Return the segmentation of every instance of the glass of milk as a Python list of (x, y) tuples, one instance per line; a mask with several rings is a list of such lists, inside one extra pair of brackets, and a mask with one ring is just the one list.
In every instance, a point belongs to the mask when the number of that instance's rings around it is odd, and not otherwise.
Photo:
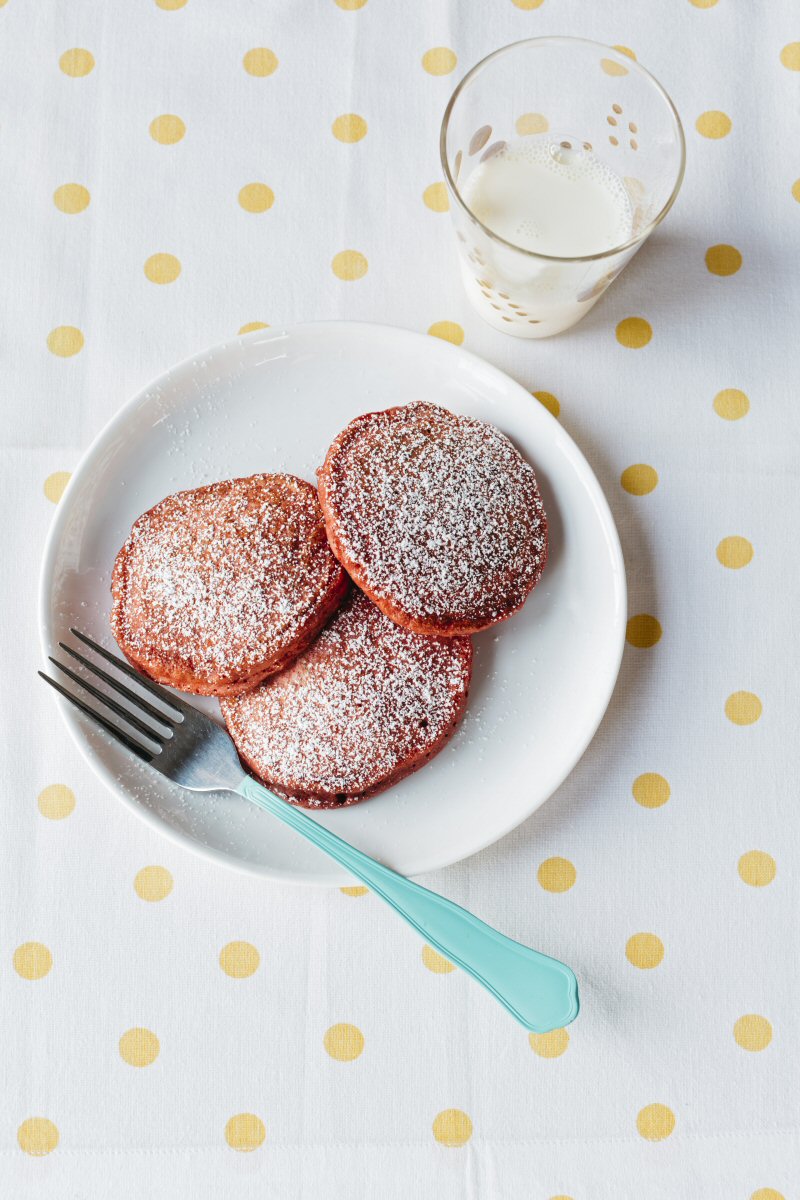
[(494, 52), (475, 66), (460, 83), (445, 110), (440, 147), (463, 280), (471, 303), (492, 326), (517, 337), (539, 338), (559, 333), (576, 324), (592, 307), (672, 207), (684, 177), (685, 145), (680, 119), (665, 89), (626, 52), (580, 38), (550, 37), (522, 41)]

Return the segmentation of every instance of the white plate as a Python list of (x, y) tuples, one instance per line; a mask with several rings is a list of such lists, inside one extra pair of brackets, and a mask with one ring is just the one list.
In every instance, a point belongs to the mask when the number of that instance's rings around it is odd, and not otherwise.
[[(494, 423), (509, 435), (536, 468), (549, 520), (551, 555), (542, 580), (520, 614), (475, 638), (475, 668), (468, 713), (452, 741), (431, 764), (387, 792), (356, 807), (314, 815), (354, 844), (408, 875), (451, 864), (492, 843), (518, 825), (551, 795), (580, 758), (604, 714), (618, 673), (624, 639), (626, 600), (624, 569), (618, 537), (606, 500), (587, 462), (560, 425), (523, 388), (480, 359), (435, 338), (378, 325), (327, 322), (253, 333), (226, 343), (173, 368), (119, 411), (85, 454), (60, 502), (44, 553), (40, 598), (41, 639), (45, 653), (51, 655), (71, 624), (112, 646), (108, 624), (110, 572), (114, 558), (136, 517), (169, 493), (229, 477), (286, 470), (313, 481), (332, 437), (357, 414), (423, 398)], [(184, 792), (131, 758), (66, 702), (58, 700), (64, 721), (94, 770), (121, 799), (154, 827), (209, 857), (274, 879), (327, 885), (344, 884), (347, 875), (318, 851), (238, 797), (220, 793), (205, 797)], [(215, 701), (199, 702), (218, 717)]]

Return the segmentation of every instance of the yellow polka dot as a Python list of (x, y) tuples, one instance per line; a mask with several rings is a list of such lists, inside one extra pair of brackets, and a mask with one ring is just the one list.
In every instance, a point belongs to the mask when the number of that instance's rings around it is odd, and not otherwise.
[(244, 324), (240, 327), (237, 334), (241, 335), (263, 329), (269, 328), (269, 324), (259, 321), (255, 321)]
[(760, 1188), (751, 1194), (750, 1200), (785, 1200), (784, 1196), (776, 1190), (768, 1187), (764, 1188)]
[(614, 77), (619, 77), (627, 75), (629, 73), (627, 68), (614, 60), (605, 58), (601, 60), (601, 69), (608, 75)]
[(455, 965), (427, 944), (422, 947), (421, 955), (423, 963), (427, 969), (434, 973), (441, 974), (449, 973), (455, 970)]
[(709, 272), (718, 276), (729, 276), (735, 274), (742, 266), (742, 256), (739, 250), (731, 245), (719, 244), (708, 248), (705, 255), (705, 263)]
[(636, 614), (627, 621), (626, 638), (629, 644), (637, 648), (650, 648), (658, 643), (662, 636), (662, 628), (658, 620), (650, 614)]
[(753, 1052), (764, 1050), (771, 1042), (773, 1034), (772, 1025), (765, 1017), (757, 1014), (748, 1014), (739, 1018), (734, 1024), (733, 1033), (736, 1042), (743, 1049)]
[(660, 1141), (670, 1136), (675, 1126), (675, 1115), (670, 1108), (662, 1104), (650, 1104), (640, 1110), (637, 1116), (636, 1123), (638, 1132), (643, 1138), (653, 1141)]
[(553, 416), (558, 418), (560, 414), (560, 402), (554, 394), (546, 391), (538, 391), (531, 393), (547, 410)]
[(323, 1039), (324, 1047), (330, 1057), (338, 1061), (347, 1062), (352, 1061), (360, 1056), (364, 1048), (364, 1037), (361, 1031), (356, 1026), (346, 1023), (341, 1023), (331, 1026), (326, 1032)]
[(748, 396), (740, 389), (728, 388), (720, 391), (715, 397), (713, 403), (714, 410), (721, 418), (731, 421), (741, 419), (749, 412), (750, 404)]
[(738, 691), (728, 697), (725, 704), (725, 714), (732, 723), (739, 725), (749, 725), (755, 723), (761, 716), (763, 707), (760, 698), (753, 693), (746, 691)]
[(332, 272), (341, 280), (346, 281), (354, 281), (362, 278), (368, 272), (368, 261), (363, 254), (355, 250), (345, 250), (336, 254), (331, 263)]
[(123, 1060), (130, 1065), (136, 1067), (145, 1067), (151, 1065), (158, 1056), (160, 1049), (160, 1044), (156, 1035), (150, 1030), (140, 1027), (136, 1027), (124, 1032), (119, 1041), (119, 1053)]
[(784, 46), (780, 53), (780, 60), (783, 66), (788, 69), (794, 71), (800, 71), (800, 42), (793, 42)]
[(536, 9), (542, 6), (545, 0), (512, 0), (513, 5), (522, 10), (528, 11)]
[(457, 57), (453, 50), (445, 47), (439, 47), (428, 50), (422, 57), (422, 65), (425, 71), (434, 76), (440, 76), (448, 74), (454, 70), (457, 63)]
[(16, 948), (13, 957), (13, 966), (20, 977), (30, 981), (39, 980), (48, 974), (52, 966), (52, 955), (47, 946), (38, 942), (26, 942)]
[(31, 1117), (22, 1122), (17, 1131), (17, 1138), (20, 1148), (26, 1153), (33, 1156), (43, 1156), (53, 1151), (59, 1143), (59, 1132), (55, 1124), (47, 1118), (39, 1117)]
[(529, 1033), (528, 1038), (531, 1049), (541, 1058), (553, 1058), (561, 1056), (567, 1049), (569, 1042), (569, 1036), (566, 1029), (560, 1028), (543, 1034)]
[(156, 5), (161, 9), (167, 11), (176, 11), (182, 8), (187, 4), (188, 0), (155, 0)]
[(520, 136), (533, 135), (545, 132), (549, 129), (549, 123), (547, 119), (542, 113), (524, 113), (518, 118), (515, 124), (516, 131)]
[(331, 126), (334, 137), (342, 143), (354, 143), (360, 141), (366, 136), (368, 127), (365, 119), (356, 113), (347, 113), (336, 118)]
[(59, 65), (62, 72), (71, 77), (84, 77), (92, 71), (95, 65), (94, 57), (88, 50), (81, 48), (73, 48), (66, 51), (60, 56)]
[(430, 184), (423, 192), (423, 203), (432, 211), (438, 213), (443, 213), (449, 211), (449, 198), (445, 184), (441, 182)]
[(47, 346), (54, 355), (61, 357), (70, 357), (79, 353), (84, 345), (84, 336), (80, 329), (72, 326), (59, 326), (52, 330), (47, 336)]
[(576, 870), (572, 862), (562, 857), (555, 856), (544, 860), (540, 865), (537, 872), (537, 878), (540, 885), (544, 890), (554, 893), (563, 893), (570, 889), (576, 881)]
[(181, 272), (181, 264), (177, 257), (167, 253), (158, 253), (149, 257), (144, 264), (144, 272), (148, 280), (155, 284), (164, 285), (174, 282), (179, 276)]
[(634, 780), (632, 787), (632, 791), (634, 798), (639, 805), (646, 808), (657, 808), (662, 806), (669, 800), (671, 793), (670, 785), (662, 775), (655, 773), (643, 773)]
[(256, 947), (247, 941), (234, 941), (225, 945), (219, 953), (219, 963), (222, 970), (229, 976), (233, 978), (245, 978), (253, 975), (260, 965), (260, 955)]
[(275, 197), (271, 188), (262, 183), (253, 182), (242, 187), (238, 195), (238, 202), (245, 211), (252, 213), (262, 213), (269, 210), (273, 205)]
[(161, 901), (169, 895), (173, 888), (173, 877), (167, 869), (161, 866), (149, 866), (141, 869), (135, 877), (133, 886), (138, 896), (143, 900), (149, 902)]
[(642, 348), (648, 344), (652, 336), (652, 328), (646, 319), (639, 317), (628, 317), (619, 322), (616, 328), (616, 338), (622, 346), (635, 349)]
[(745, 537), (731, 536), (721, 540), (716, 549), (716, 556), (722, 566), (732, 569), (739, 569), (745, 567), (751, 562), (754, 552), (752, 544)]
[(345, 11), (356, 11), (366, 6), (367, 0), (335, 0), (335, 2), (339, 8)]
[(352, 897), (359, 897), (368, 894), (369, 889), (364, 886), (353, 886), (351, 887), (341, 887), (340, 892), (345, 895)]
[(796, 201), (800, 203), (800, 178), (794, 182), (791, 189), (791, 193), (793, 197)]
[(279, 60), (271, 49), (264, 47), (258, 47), (250, 50), (245, 54), (242, 61), (245, 71), (253, 77), (266, 77), (272, 75), (276, 70), (279, 64)]
[(473, 1132), (473, 1125), (469, 1116), (461, 1110), (455, 1109), (447, 1109), (438, 1113), (432, 1124), (433, 1135), (437, 1142), (444, 1146), (455, 1148), (465, 1145), (471, 1137)]
[(266, 1131), (263, 1121), (256, 1115), (251, 1113), (240, 1113), (230, 1118), (225, 1127), (225, 1138), (228, 1145), (234, 1150), (247, 1152), (255, 1150), (265, 1141)]
[(66, 471), (57, 471), (48, 476), (44, 483), (43, 488), (46, 498), (56, 504), (60, 499), (71, 477), (71, 473)]
[(633, 966), (642, 969), (651, 969), (657, 967), (662, 961), (664, 954), (664, 946), (660, 939), (653, 933), (638, 933), (633, 935), (627, 940), (625, 951), (626, 957)]
[(60, 820), (69, 816), (75, 808), (75, 796), (73, 791), (67, 786), (63, 784), (52, 784), (42, 790), (39, 794), (37, 800), (39, 810), (44, 817), (53, 820)]
[(154, 141), (163, 145), (172, 145), (182, 140), (186, 132), (186, 126), (182, 119), (174, 114), (163, 114), (154, 118), (149, 125), (149, 132)]
[(701, 114), (697, 119), (695, 125), (698, 132), (703, 136), (710, 139), (720, 139), (725, 137), (730, 133), (732, 126), (731, 120), (724, 112), (717, 110), (710, 110)]
[(429, 335), (448, 341), (459, 347), (464, 341), (464, 329), (457, 323), (449, 321), (439, 321), (431, 325), (427, 331)]
[(54, 191), (53, 198), (55, 206), (62, 212), (68, 214), (76, 214), (85, 210), (88, 206), (91, 198), (88, 189), (79, 184), (72, 183), (62, 185)]
[(623, 45), (614, 45), (613, 48), (624, 55), (635, 61), (637, 56), (632, 49)]
[(701, 9), (707, 9), (713, 7), (717, 4), (718, 0), (690, 0), (690, 3), (695, 7)]
[(621, 487), (630, 495), (641, 496), (651, 493), (656, 487), (659, 481), (658, 473), (653, 467), (646, 464), (633, 464), (623, 471), (620, 478)]
[(753, 887), (763, 887), (769, 885), (775, 878), (777, 867), (774, 858), (764, 851), (754, 850), (745, 853), (739, 859), (737, 869), (742, 881)]

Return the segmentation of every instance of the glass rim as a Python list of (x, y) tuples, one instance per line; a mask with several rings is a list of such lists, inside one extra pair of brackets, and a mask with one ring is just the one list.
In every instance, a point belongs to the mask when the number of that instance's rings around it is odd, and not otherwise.
[(477, 224), (490, 239), (531, 258), (564, 263), (594, 262), (613, 256), (643, 243), (669, 212), (677, 197), (684, 179), (686, 160), (686, 144), (682, 122), (673, 101), (665, 89), (653, 75), (636, 60), (624, 55), (628, 69), (634, 68), (650, 82), (663, 100), (672, 116), (677, 133), (680, 155), (680, 161), (674, 185), (665, 203), (643, 231), (610, 249), (588, 255), (574, 256), (562, 256), (550, 255), (524, 248), (502, 237), (481, 221), (467, 204), (450, 170), (446, 150), (446, 140), (450, 121), (456, 102), (467, 84), (492, 60), (513, 50), (525, 46), (566, 43), (583, 45), (620, 55), (615, 47), (591, 40), (564, 35), (522, 39), (499, 48), (478, 61), (461, 79), (447, 103), (441, 123), (439, 145), (441, 163), (448, 189), (469, 218)]

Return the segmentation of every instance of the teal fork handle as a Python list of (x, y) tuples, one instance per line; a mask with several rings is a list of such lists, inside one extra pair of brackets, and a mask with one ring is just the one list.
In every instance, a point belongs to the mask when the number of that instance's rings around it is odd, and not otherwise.
[(268, 790), (247, 775), (235, 791), (285, 823), (334, 859), (385, 901), (436, 950), (484, 986), (522, 1026), (531, 1031), (542, 1033), (570, 1024), (579, 1012), (577, 978), (568, 966), (508, 938), (451, 901), (402, 876), (371, 858)]

